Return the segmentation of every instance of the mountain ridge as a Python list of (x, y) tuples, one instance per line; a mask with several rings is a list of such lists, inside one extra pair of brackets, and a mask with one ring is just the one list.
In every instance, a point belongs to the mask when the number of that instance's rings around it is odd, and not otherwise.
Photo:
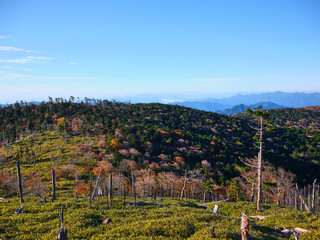
[[(191, 101), (175, 102), (171, 104), (175, 104), (196, 109), (221, 113), (224, 111), (231, 112), (227, 109), (231, 109), (241, 104), (248, 106), (258, 104), (264, 102), (269, 102), (275, 105), (279, 105), (281, 107), (287, 107), (296, 108), (309, 106), (320, 105), (320, 93), (317, 92), (313, 93), (302, 93), (304, 92), (289, 93), (278, 91), (276, 92), (263, 93), (251, 94), (238, 94), (234, 96), (219, 99), (215, 98), (209, 98), (201, 100)], [(272, 108), (277, 108), (276, 106)], [(236, 112), (231, 113), (235, 114)], [(223, 109), (221, 108), (226, 107)]]
[(216, 113), (230, 115), (234, 114), (243, 113), (249, 108), (250, 109), (256, 108), (260, 106), (265, 110), (276, 109), (282, 108), (286, 108), (286, 106), (279, 105), (271, 102), (260, 102), (258, 103), (249, 105), (241, 104), (240, 104), (228, 109), (215, 111)]

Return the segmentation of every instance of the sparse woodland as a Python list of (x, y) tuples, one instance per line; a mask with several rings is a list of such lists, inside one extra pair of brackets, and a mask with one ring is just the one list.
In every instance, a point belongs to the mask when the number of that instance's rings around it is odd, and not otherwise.
[[(64, 226), (68, 231), (69, 239), (188, 239), (211, 239), (209, 228), (216, 223), (216, 235), (223, 239), (240, 239), (240, 219), (242, 211), (255, 212), (254, 203), (257, 199), (257, 170), (251, 167), (257, 163), (259, 149), (256, 145), (263, 140), (263, 158), (261, 199), (263, 214), (273, 216), (264, 222), (257, 222), (258, 227), (253, 230), (253, 239), (279, 239), (272, 231), (274, 225), (312, 229), (320, 235), (318, 216), (319, 181), (320, 161), (320, 133), (317, 127), (319, 115), (318, 108), (268, 110), (273, 127), (265, 130), (261, 141), (251, 127), (256, 125), (253, 117), (242, 114), (231, 116), (221, 115), (178, 106), (158, 104), (134, 104), (103, 100), (87, 99), (79, 103), (73, 96), (67, 100), (60, 98), (36, 104), (21, 102), (0, 108), (0, 218), (0, 238), (41, 239), (54, 239), (59, 229), (59, 215), (62, 203), (64, 210)], [(197, 205), (202, 203), (226, 200), (238, 203), (221, 202), (221, 211), (224, 215), (214, 215)], [(106, 218), (112, 218), (112, 223), (102, 224)], [(22, 214), (13, 215), (22, 205)], [(317, 239), (308, 234), (302, 239)], [(19, 186), (19, 175), (21, 179), (21, 192)], [(142, 207), (142, 202), (151, 204)], [(244, 158), (249, 165), (243, 164)]]

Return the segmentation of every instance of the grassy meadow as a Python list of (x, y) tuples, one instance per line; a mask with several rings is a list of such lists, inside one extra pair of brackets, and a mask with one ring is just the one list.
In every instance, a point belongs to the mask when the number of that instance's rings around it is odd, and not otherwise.
[[(39, 198), (28, 197), (22, 205), (24, 210), (18, 215), (12, 215), (18, 210), (20, 205), (18, 198), (6, 199), (0, 203), (0, 237), (7, 239), (49, 239), (55, 239), (59, 228), (59, 215), (62, 203), (64, 210), (64, 226), (67, 230), (69, 239), (191, 239), (195, 240), (208, 239), (240, 239), (240, 218), (243, 211), (249, 216), (257, 215), (255, 204), (246, 202), (224, 202), (218, 203), (221, 214), (215, 214), (208, 211), (216, 204), (209, 204), (207, 209), (199, 206), (199, 202), (195, 201), (173, 200), (166, 198), (161, 202), (162, 206), (135, 206), (129, 205), (130, 199), (126, 199), (127, 203), (124, 207), (122, 198), (114, 198), (110, 207), (106, 197), (96, 197), (90, 208), (89, 199), (82, 197), (77, 200), (72, 197), (68, 198), (58, 197), (57, 201), (44, 203), (40, 203)], [(278, 233), (273, 232), (275, 225), (288, 228), (298, 227), (311, 230), (311, 233), (301, 234), (301, 239), (320, 239), (320, 222), (314, 214), (299, 211), (274, 205), (263, 205), (264, 212), (260, 214), (268, 217), (262, 220), (256, 219), (250, 220), (250, 239), (293, 239), (295, 237), (285, 238)], [(210, 232), (211, 225), (215, 227), (216, 238), (211, 237)], [(112, 223), (102, 224), (106, 218), (112, 218)], [(157, 203), (147, 199), (137, 199), (141, 201)]]

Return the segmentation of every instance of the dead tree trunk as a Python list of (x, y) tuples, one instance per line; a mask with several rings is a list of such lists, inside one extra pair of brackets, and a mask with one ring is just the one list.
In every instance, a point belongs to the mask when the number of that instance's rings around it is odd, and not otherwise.
[(59, 230), (56, 240), (68, 240), (68, 236), (66, 235), (68, 235), (67, 231), (63, 226), (63, 205), (61, 205), (61, 209), (60, 218)]
[(110, 174), (109, 181), (109, 193), (108, 193), (110, 201), (110, 206), (112, 206), (112, 174)]
[(304, 202), (303, 196), (301, 196), (300, 192), (299, 192), (297, 184), (296, 185), (296, 189), (297, 187), (299, 197), (301, 202), (301, 205), (302, 203), (306, 211), (310, 212), (310, 210), (308, 206), (305, 201)]
[(317, 179), (315, 179), (313, 183), (312, 196), (312, 205), (311, 207), (313, 212), (315, 212), (316, 208), (315, 205), (316, 207), (316, 183)]
[(17, 163), (17, 170), (18, 186), (18, 190), (20, 199), (20, 203), (23, 203), (24, 201), (23, 197), (22, 184), (21, 180), (20, 165), (18, 160)]
[(183, 197), (184, 194), (185, 196), (185, 201), (186, 199), (186, 187), (188, 179), (187, 176), (187, 170), (185, 170), (184, 182), (184, 186), (183, 187), (180, 195), (180, 199), (184, 198)]
[[(61, 152), (60, 141), (58, 147), (59, 151), (59, 164), (61, 161)], [(60, 138), (58, 139), (60, 140)]]
[(124, 209), (126, 206), (126, 186), (124, 182), (123, 185), (123, 194), (124, 200), (123, 198), (124, 202)]
[(118, 192), (118, 196), (121, 197), (122, 187), (122, 176), (120, 172), (118, 178), (119, 179), (118, 183), (119, 181)]
[(254, 193), (255, 181), (253, 180), (252, 179), (251, 190), (250, 202), (254, 202)]
[(94, 201), (94, 199), (97, 188), (99, 181), (100, 176), (102, 168), (101, 166), (100, 169), (96, 182), (92, 195), (90, 201)]
[(172, 185), (171, 196), (172, 199), (174, 199), (174, 194), (175, 194), (174, 190), (175, 186), (175, 180)]
[(260, 134), (259, 149), (257, 169), (258, 174), (257, 185), (257, 211), (260, 212), (262, 211), (261, 205), (262, 193), (262, 146), (263, 124), (262, 120), (263, 121), (262, 117), (260, 117)]
[(241, 240), (247, 240), (249, 239), (248, 234), (249, 236), (249, 223), (247, 215), (243, 212), (242, 214), (241, 221), (241, 238), (242, 236)]
[(317, 218), (318, 220), (319, 210), (319, 197), (320, 193), (319, 182), (317, 185)]
[(136, 197), (135, 184), (133, 170), (133, 169), (131, 164), (131, 171), (132, 185), (132, 196), (134, 200), (135, 204), (136, 202)]
[(52, 169), (52, 203), (54, 200), (58, 200), (56, 198), (56, 193), (55, 178), (55, 172), (53, 168)]
[(91, 180), (92, 176), (90, 171), (89, 185), (89, 206), (91, 209), (91, 196), (92, 192), (91, 185)]

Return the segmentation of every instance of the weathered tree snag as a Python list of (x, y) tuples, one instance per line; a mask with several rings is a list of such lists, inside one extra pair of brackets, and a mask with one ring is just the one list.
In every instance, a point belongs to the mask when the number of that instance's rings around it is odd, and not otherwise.
[(124, 209), (126, 205), (126, 186), (124, 182), (123, 184), (123, 190), (124, 204)]
[(89, 186), (89, 206), (91, 209), (91, 196), (92, 192), (91, 185), (91, 180), (92, 176), (91, 178), (91, 171), (90, 173)]
[[(59, 164), (61, 161), (61, 152), (60, 141), (58, 147), (59, 151)], [(60, 136), (59, 139), (60, 140)]]
[(18, 190), (20, 199), (20, 203), (23, 203), (24, 201), (23, 197), (22, 184), (21, 180), (20, 165), (18, 160), (17, 163), (17, 170), (18, 186)]
[(258, 169), (257, 172), (258, 170), (257, 189), (257, 211), (261, 212), (262, 210), (261, 206), (262, 190), (262, 156), (262, 117), (261, 119), (261, 124), (260, 141), (260, 150), (258, 156), (258, 166), (257, 164)]
[(90, 200), (93, 201), (94, 201), (95, 193), (98, 185), (101, 172), (102, 168), (101, 166), (100, 169), (96, 182), (92, 195)]
[(318, 190), (317, 188), (317, 218), (318, 220), (319, 210), (319, 197), (320, 193), (319, 182), (317, 185)]
[(112, 206), (112, 174), (110, 174), (109, 179), (109, 195), (108, 193), (110, 200), (110, 206)]
[(255, 195), (254, 189), (255, 185), (255, 181), (253, 179), (251, 187), (251, 191), (250, 202), (254, 202), (254, 193)]
[(243, 212), (242, 214), (241, 221), (241, 238), (242, 236), (241, 240), (247, 240), (249, 239), (248, 234), (249, 236), (249, 223), (247, 215)]
[(56, 200), (57, 200), (56, 198), (56, 194), (55, 179), (55, 172), (53, 168), (52, 169), (52, 202)]
[(263, 123), (269, 116), (269, 114), (259, 106), (258, 108), (254, 108), (254, 111), (250, 110), (252, 109), (247, 109), (246, 112), (258, 118), (260, 123), (259, 124), (259, 128), (252, 128), (258, 132), (259, 138), (259, 148), (257, 167), (257, 211), (260, 212), (262, 211), (261, 202), (262, 204), (262, 161), (263, 135), (264, 130)]
[(63, 226), (63, 205), (61, 205), (60, 221), (59, 228), (59, 232), (58, 232), (56, 240), (68, 240), (68, 236), (67, 238), (68, 233), (66, 229)]
[(108, 195), (111, 200), (112, 196), (112, 174), (110, 174), (109, 177), (109, 191)]
[(301, 205), (302, 203), (306, 211), (310, 212), (310, 210), (308, 206), (301, 195), (298, 189), (298, 187), (296, 183), (296, 187), (298, 191), (299, 199), (300, 197)]
[(316, 183), (317, 179), (315, 179), (313, 183), (312, 196), (312, 204), (311, 208), (314, 213), (316, 210), (316, 206), (315, 208), (316, 204)]
[(119, 171), (118, 181), (119, 185), (118, 183), (118, 196), (121, 197), (122, 187), (122, 176), (120, 172)]
[(172, 185), (171, 194), (171, 198), (174, 199), (174, 194), (175, 194), (174, 190), (175, 186), (175, 179)]
[(297, 200), (297, 191), (298, 190), (294, 189), (294, 208), (297, 209), (298, 209)]
[(135, 184), (133, 170), (133, 169), (131, 164), (131, 171), (132, 185), (132, 196), (134, 199), (136, 203), (136, 193)]
[(186, 199), (186, 187), (188, 179), (187, 176), (187, 170), (185, 170), (184, 180), (184, 184), (182, 189), (181, 192), (180, 198), (181, 200), (183, 198), (183, 194), (185, 197), (185, 201)]

